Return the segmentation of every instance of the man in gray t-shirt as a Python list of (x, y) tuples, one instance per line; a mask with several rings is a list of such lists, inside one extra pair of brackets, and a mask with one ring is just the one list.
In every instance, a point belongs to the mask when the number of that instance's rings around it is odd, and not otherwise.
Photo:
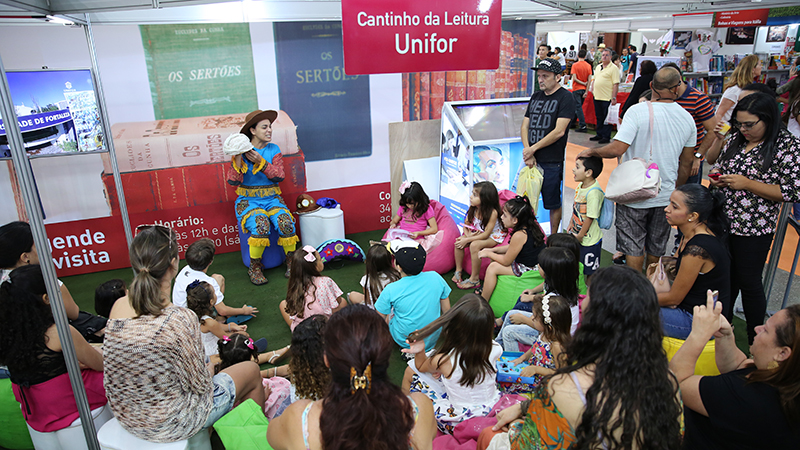
[[(586, 150), (578, 156), (599, 156), (605, 158), (620, 158), (620, 164), (637, 157), (658, 164), (661, 181), (661, 189), (658, 195), (651, 199), (626, 205), (618, 204), (616, 210), (617, 249), (625, 254), (627, 264), (637, 270), (642, 270), (646, 251), (648, 264), (655, 262), (666, 253), (671, 228), (667, 221), (663, 210), (676, 186), (684, 185), (690, 173), (694, 157), (694, 148), (696, 144), (696, 129), (693, 117), (674, 100), (678, 98), (677, 89), (680, 84), (680, 73), (670, 68), (657, 71), (651, 84), (654, 102), (650, 103), (640, 103), (629, 108), (617, 134), (609, 145)], [(650, 115), (653, 115), (651, 135)]]

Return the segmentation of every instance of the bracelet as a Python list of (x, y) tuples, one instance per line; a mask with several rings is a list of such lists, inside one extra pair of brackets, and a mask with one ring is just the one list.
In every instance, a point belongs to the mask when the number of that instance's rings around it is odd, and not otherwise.
[(226, 324), (228, 325), (228, 330), (226, 331), (230, 332), (231, 330), (231, 325), (230, 323)]

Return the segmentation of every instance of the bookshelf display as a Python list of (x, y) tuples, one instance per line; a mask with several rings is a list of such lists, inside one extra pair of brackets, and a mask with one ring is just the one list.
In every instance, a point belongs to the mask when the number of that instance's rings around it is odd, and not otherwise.
[[(458, 225), (463, 224), (469, 204), (469, 199), (474, 183), (485, 181), (493, 182), (498, 189), (516, 191), (517, 177), (522, 164), (522, 146), (520, 130), (529, 99), (525, 97), (507, 99), (483, 100), (444, 103), (441, 113), (440, 188), (440, 200)], [(549, 216), (540, 203), (537, 218), (547, 232)]]
[[(734, 69), (746, 55), (737, 54), (735, 55), (714, 55), (709, 64), (709, 72), (684, 72), (683, 76), (687, 84), (706, 94), (716, 103), (724, 92), (724, 86)], [(765, 83), (770, 79), (775, 79), (779, 86), (787, 81), (789, 70), (787, 65), (784, 69), (785, 64), (778, 65), (778, 61), (786, 61), (784, 56), (768, 56), (764, 54), (759, 54), (762, 60), (763, 69), (761, 75), (753, 82)], [(681, 67), (688, 67), (684, 60)], [(767, 69), (769, 67), (778, 67), (782, 68)]]

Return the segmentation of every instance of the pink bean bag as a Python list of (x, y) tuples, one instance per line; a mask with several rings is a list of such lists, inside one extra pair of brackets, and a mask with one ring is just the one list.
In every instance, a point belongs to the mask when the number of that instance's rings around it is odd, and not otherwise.
[[(501, 210), (506, 202), (510, 199), (516, 197), (515, 193), (509, 190), (502, 190), (498, 192)], [(465, 248), (463, 263), (463, 269), (466, 274), (471, 275), (471, 259), (469, 247)], [(485, 274), (488, 267), (491, 262), (489, 258), (484, 258), (481, 262), (480, 276), (478, 277), (482, 280), (485, 279)], [(510, 235), (507, 235), (504, 241), (497, 245), (508, 245), (510, 239)], [(468, 278), (463, 276), (462, 276), (462, 278)]]
[[(460, 235), (459, 230), (454, 221), (446, 209), (444, 205), (432, 199), (430, 203), (434, 211), (438, 229), (438, 234), (440, 238), (440, 244), (433, 248), (427, 255), (423, 271), (434, 271), (440, 274), (444, 274), (454, 269), (455, 265), (454, 248), (454, 241)], [(383, 238), (385, 240), (389, 239), (390, 230), (387, 230)]]

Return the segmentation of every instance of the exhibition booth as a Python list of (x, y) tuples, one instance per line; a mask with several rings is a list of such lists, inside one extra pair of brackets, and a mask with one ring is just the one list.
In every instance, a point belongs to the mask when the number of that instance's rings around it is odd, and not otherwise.
[[(300, 194), (335, 200), (337, 206), (296, 219), (303, 244), (303, 224), (324, 223), (340, 235), (386, 229), (398, 207), (398, 190), (403, 180), (418, 181), (441, 202), (459, 227), (464, 222), (474, 182), (491, 181), (500, 190), (517, 191), (517, 176), (522, 165), (520, 127), (534, 85), (536, 48), (541, 43), (562, 47), (648, 45), (638, 58), (686, 63), (685, 51), (693, 41), (708, 42), (716, 67), (687, 70), (686, 77), (716, 99), (719, 85), (743, 54), (758, 53), (766, 63), (764, 80), (786, 81), (790, 62), (780, 56), (796, 45), (799, 17), (771, 15), (764, 25), (739, 33), (731, 27), (715, 27), (713, 12), (677, 14), (639, 10), (630, 19), (599, 9), (593, 17), (525, 1), (506, 1), (493, 19), (501, 19), (485, 64), (472, 64), (469, 58), (443, 59), (439, 38), (409, 39), (405, 50), (427, 57), (422, 66), (390, 67), (397, 54), (377, 58), (375, 49), (365, 49), (367, 70), (347, 70), (360, 65), (347, 54), (348, 36), (339, 2), (233, 2), (203, 5), (196, 2), (155, 2), (151, 5), (121, 3), (86, 7), (79, 2), (54, 3), (52, 11), (11, 1), (0, 9), (0, 53), (0, 97), (2, 101), (0, 137), (0, 224), (19, 220), (31, 222), (37, 249), (44, 255), (42, 266), (62, 342), (70, 339), (56, 278), (130, 267), (128, 249), (137, 225), (162, 223), (177, 231), (181, 259), (187, 246), (203, 236), (213, 239), (218, 253), (242, 252), (247, 266), (249, 258), (234, 204), (238, 194), (229, 182), (235, 175), (222, 143), (245, 124), (249, 111), (275, 109), (272, 141), (280, 147), (286, 175), (279, 188), (292, 214)], [(88, 448), (97, 449), (96, 431), (82, 385), (74, 347), (63, 346)], [(427, 158), (437, 176), (434, 180), (403, 166), (404, 161)], [(591, 93), (583, 105), (587, 123), (595, 124)], [(547, 232), (549, 218), (539, 199), (536, 215)], [(616, 101), (624, 103), (633, 80), (623, 82)], [(447, 40), (447, 45), (468, 45), (467, 36)], [(454, 29), (459, 21), (442, 14)]]

